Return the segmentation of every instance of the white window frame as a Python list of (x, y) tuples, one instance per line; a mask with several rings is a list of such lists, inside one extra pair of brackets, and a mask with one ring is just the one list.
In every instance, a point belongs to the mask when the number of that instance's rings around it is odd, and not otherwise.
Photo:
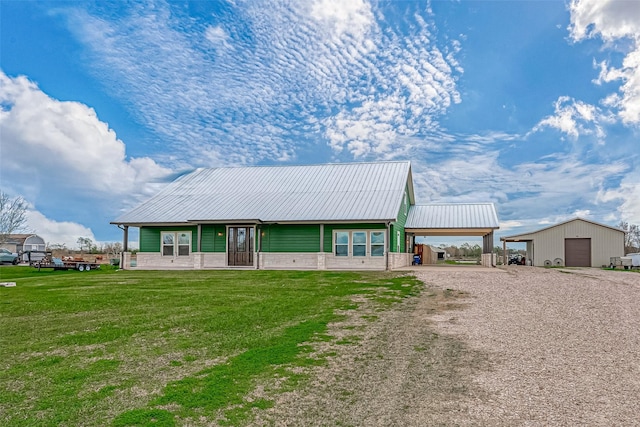
[[(352, 256), (357, 257), (367, 257), (369, 253), (368, 251), (369, 249), (368, 245), (369, 237), (368, 239), (369, 232), (366, 230), (352, 230), (351, 233), (351, 246), (350, 244)], [(364, 243), (358, 243), (356, 244), (354, 235), (357, 234), (364, 234)], [(356, 255), (355, 246), (364, 247), (364, 254)]]
[[(369, 256), (374, 257), (382, 257), (385, 255), (386, 249), (386, 231), (384, 230), (372, 230), (370, 231), (369, 232)], [(380, 233), (382, 236), (382, 243), (375, 243), (374, 244), (372, 234), (375, 233)], [(383, 252), (382, 250), (382, 254), (378, 255), (373, 255), (373, 246), (382, 246)]]
[[(345, 258), (345, 257), (362, 259), (370, 257), (377, 258), (383, 257), (387, 251), (386, 248), (386, 234), (385, 230), (375, 229), (334, 229), (332, 241), (333, 248), (332, 252), (335, 257)], [(346, 255), (337, 255), (337, 241), (338, 233), (346, 233), (348, 238), (347, 243), (342, 243), (338, 246), (347, 246), (347, 251)], [(354, 243), (354, 233), (364, 233), (365, 237), (365, 243)], [(364, 255), (354, 255), (354, 246), (364, 246), (365, 250)], [(379, 233), (382, 237), (382, 243), (374, 243), (372, 237), (373, 233)], [(382, 247), (382, 253), (379, 255), (372, 255), (373, 251), (373, 247)]]
[[(352, 239), (351, 238), (351, 230), (334, 230), (333, 237), (333, 252), (334, 256), (339, 257), (348, 257), (351, 255), (351, 251), (350, 251)], [(343, 233), (347, 234), (347, 243), (342, 243), (338, 244), (338, 233)], [(338, 246), (347, 246), (347, 251), (345, 255), (338, 255)]]
[[(192, 249), (192, 231), (161, 231), (161, 255), (164, 257), (175, 257), (190, 256)], [(164, 243), (164, 235), (171, 235), (173, 239), (173, 244), (171, 245)], [(188, 244), (180, 244), (179, 238), (183, 234), (188, 235)], [(165, 254), (165, 247), (172, 247), (172, 254)], [(180, 254), (180, 248), (186, 246), (187, 250), (186, 254)]]
[(405, 214), (408, 214), (409, 206), (407, 193), (405, 191), (404, 198), (404, 202)]

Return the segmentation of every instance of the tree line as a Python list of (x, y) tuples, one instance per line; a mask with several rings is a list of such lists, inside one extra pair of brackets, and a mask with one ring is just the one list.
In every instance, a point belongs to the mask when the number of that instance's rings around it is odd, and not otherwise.
[[(0, 244), (5, 243), (11, 234), (25, 230), (27, 221), (26, 214), (28, 203), (21, 197), (12, 197), (0, 190)], [(625, 253), (640, 252), (640, 226), (636, 224), (631, 224), (625, 221), (621, 221), (617, 226), (625, 232)], [(119, 253), (122, 249), (122, 243), (101, 243), (97, 245), (89, 238), (79, 237), (76, 242), (81, 252), (86, 251), (90, 253)], [(465, 243), (459, 247), (455, 245), (440, 245), (439, 249), (444, 249), (451, 257), (480, 257), (483, 249), (477, 244), (473, 245)], [(48, 249), (67, 249), (65, 245), (51, 244)], [(501, 247), (495, 246), (493, 252), (503, 256)]]

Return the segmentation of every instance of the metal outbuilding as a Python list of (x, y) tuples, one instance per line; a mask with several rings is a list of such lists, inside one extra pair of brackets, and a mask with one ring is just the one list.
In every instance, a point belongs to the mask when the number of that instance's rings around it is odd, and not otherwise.
[(526, 262), (536, 266), (598, 267), (609, 264), (610, 258), (624, 256), (624, 231), (620, 229), (581, 218), (576, 218), (552, 226), (528, 233), (501, 237), (505, 251), (507, 242), (526, 242)]

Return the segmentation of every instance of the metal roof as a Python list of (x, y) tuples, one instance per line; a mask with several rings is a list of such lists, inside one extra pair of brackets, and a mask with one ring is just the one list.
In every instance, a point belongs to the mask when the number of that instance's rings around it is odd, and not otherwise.
[(562, 226), (569, 223), (577, 221), (583, 221), (601, 227), (610, 229), (618, 232), (625, 233), (625, 231), (619, 228), (611, 226), (590, 220), (583, 218), (576, 217), (565, 221), (542, 228), (532, 231), (508, 236), (504, 236), (499, 239), (502, 241), (509, 241), (513, 239), (519, 239), (523, 240), (532, 239), (533, 235), (553, 228)]
[(499, 223), (496, 211), (493, 203), (442, 203), (438, 204), (416, 205), (410, 207), (405, 228), (410, 229), (495, 229), (499, 228)]
[(399, 212), (405, 190), (409, 186), (410, 198), (413, 203), (413, 188), (410, 161), (397, 162), (348, 163), (299, 166), (275, 166), (199, 169), (176, 180), (155, 196), (112, 222), (116, 224), (135, 225), (159, 223), (210, 222), (218, 221), (251, 222), (372, 221), (395, 220)]

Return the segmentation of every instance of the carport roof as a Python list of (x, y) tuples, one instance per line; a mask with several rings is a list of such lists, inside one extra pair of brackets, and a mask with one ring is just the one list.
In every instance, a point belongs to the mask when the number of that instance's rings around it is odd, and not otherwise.
[(415, 205), (410, 208), (405, 226), (406, 231), (422, 234), (435, 235), (462, 235), (466, 236), (487, 234), (500, 227), (494, 203), (435, 203), (437, 204)]

